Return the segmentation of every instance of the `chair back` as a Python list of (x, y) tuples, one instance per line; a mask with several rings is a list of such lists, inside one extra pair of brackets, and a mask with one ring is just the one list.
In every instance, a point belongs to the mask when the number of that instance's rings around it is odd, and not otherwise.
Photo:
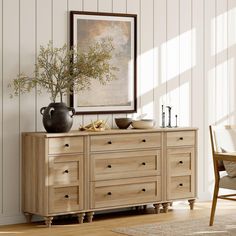
[[(225, 126), (210, 126), (210, 133), (212, 150), (213, 160), (216, 153), (227, 152), (235, 152), (236, 150), (236, 126), (227, 125)], [(217, 161), (219, 162), (215, 163), (214, 164), (218, 171), (224, 171), (225, 169), (222, 161)]]

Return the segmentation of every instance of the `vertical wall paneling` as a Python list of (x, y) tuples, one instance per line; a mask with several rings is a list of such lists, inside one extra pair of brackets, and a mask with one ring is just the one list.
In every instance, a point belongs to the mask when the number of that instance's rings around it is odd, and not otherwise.
[(206, 179), (205, 174), (205, 159), (204, 151), (205, 143), (205, 129), (204, 122), (205, 116), (204, 112), (205, 112), (204, 108), (205, 104), (204, 99), (205, 94), (204, 91), (204, 55), (205, 57), (204, 50), (204, 0), (192, 0), (192, 60), (193, 64), (192, 73), (192, 100), (191, 109), (192, 113), (191, 118), (192, 116), (191, 122), (192, 121), (191, 125), (198, 128), (198, 167), (199, 165), (198, 172), (198, 188), (199, 198), (204, 198), (203, 194), (205, 191), (205, 183)]
[(179, 51), (179, 0), (167, 0), (167, 105), (168, 105), (172, 107), (172, 124), (173, 126), (175, 121), (174, 117), (176, 113), (179, 117), (179, 78), (180, 80), (179, 73), (179, 64), (180, 60)]
[[(77, 11), (82, 11), (83, 4), (83, 0), (68, 0), (68, 11)], [(75, 130), (79, 128), (83, 123), (83, 116), (81, 115), (76, 115), (78, 116), (74, 116), (73, 120), (73, 124), (72, 129)], [(68, 41), (67, 41), (69, 44), (69, 29), (70, 31), (69, 26), (70, 22), (69, 21), (69, 12), (68, 13), (67, 23)]]
[(3, 108), (3, 69), (2, 65), (3, 61), (2, 62), (3, 49), (2, 45), (3, 47), (2, 36), (3, 38), (2, 27), (3, 22), (2, 20), (3, 4), (3, 0), (1, 0), (0, 3), (0, 53), (0, 94), (0, 135), (0, 215), (2, 215), (3, 211), (3, 154), (2, 156), (3, 146), (3, 131)]
[(127, 5), (125, 4), (127, 4), (127, 0), (112, 0), (113, 2), (113, 12), (116, 13), (126, 13), (126, 9)]
[(15, 215), (19, 214), (20, 207), (19, 204), (19, 193), (20, 195), (19, 187), (19, 147), (19, 97), (14, 97), (12, 100), (9, 96), (10, 90), (8, 87), (9, 82), (19, 73), (19, 0), (3, 0), (3, 46), (4, 44), (3, 53), (3, 131), (2, 129), (3, 135), (3, 215)]
[[(83, 5), (83, 0), (68, 0), (68, 4), (67, 8), (68, 7), (67, 30), (68, 36), (67, 34), (68, 45), (69, 43), (69, 35), (70, 27), (69, 23), (70, 25), (69, 18), (69, 11), (82, 11)], [(72, 128), (73, 130), (77, 130), (80, 126), (81, 125), (83, 125), (83, 116), (81, 115), (78, 115), (74, 116), (73, 120), (73, 124)]]
[(216, 85), (216, 124), (228, 124), (229, 120), (228, 105), (228, 68), (228, 50), (227, 27), (228, 23), (227, 22), (228, 18), (227, 11), (227, 0), (216, 0), (216, 17), (215, 15), (216, 21), (216, 50), (215, 54), (216, 58), (216, 79), (215, 77)]
[(112, 0), (99, 0), (98, 3), (98, 11), (101, 12), (112, 12)]
[(234, 0), (228, 0), (228, 51), (228, 77), (229, 89), (228, 94), (229, 104), (229, 120), (230, 124), (236, 124), (236, 95), (235, 97), (236, 85), (235, 77), (236, 75), (236, 29), (236, 1)]
[(137, 89), (137, 112), (132, 114), (127, 114), (127, 116), (135, 119), (135, 118), (139, 117), (139, 116), (141, 113), (140, 106), (141, 108), (141, 95), (140, 91), (141, 91), (140, 87), (141, 87), (140, 81), (141, 81), (140, 73), (141, 63), (140, 65), (141, 57), (140, 42), (142, 41), (140, 40), (141, 34), (141, 16), (140, 11), (141, 13), (141, 9), (140, 5), (141, 1), (139, 1), (127, 0), (127, 13), (134, 14), (138, 15), (137, 16), (137, 57), (136, 61), (137, 65), (137, 75), (136, 73), (137, 79)]
[(191, 4), (191, 0), (180, 0), (179, 5), (180, 10), (179, 19), (180, 19), (179, 26), (180, 30), (179, 41), (179, 54), (180, 58), (179, 63), (180, 82), (179, 91), (179, 114), (178, 125), (183, 126), (189, 126), (191, 123), (191, 89), (192, 69), (194, 64), (191, 59), (195, 60), (193, 56), (192, 47), (192, 37), (196, 31), (192, 27), (192, 16), (191, 12), (192, 8)]
[[(90, 11), (97, 12), (98, 10), (98, 1), (96, 0), (83, 0), (84, 11)], [(98, 115), (85, 115), (83, 119), (84, 125), (86, 125), (92, 121), (94, 121), (98, 119)]]
[[(216, 124), (216, 83), (215, 78), (216, 80), (216, 59), (215, 55), (216, 53), (216, 20), (215, 16), (216, 12), (216, 4), (215, 0), (205, 1), (204, 21), (205, 29), (205, 37), (204, 41), (205, 45), (204, 48), (205, 56), (204, 61), (205, 77), (204, 75), (205, 83), (205, 112), (204, 110), (205, 116), (204, 120), (205, 122), (205, 126), (204, 128), (205, 132), (204, 137), (205, 135), (205, 161), (204, 166), (209, 167), (213, 167), (212, 162), (210, 145), (209, 134), (209, 124)], [(208, 181), (205, 182), (206, 190), (209, 189), (213, 182), (213, 168), (205, 168), (205, 172), (206, 176), (205, 176)]]
[(154, 59), (153, 54), (154, 56), (153, 48), (154, 44), (153, 23), (153, 0), (141, 0), (141, 32), (143, 32), (140, 37), (141, 43), (141, 75), (140, 79), (141, 91), (141, 111), (144, 118), (153, 118), (153, 112), (154, 106), (153, 99), (154, 95), (153, 91), (154, 79)]
[[(29, 0), (20, 0), (20, 36), (19, 40), (20, 54), (20, 72), (25, 73), (31, 76), (34, 76), (35, 52), (36, 48), (35, 40), (36, 42), (35, 35), (35, 10), (36, 6), (35, 1)], [(36, 100), (35, 89), (30, 93), (20, 95), (20, 133), (28, 131), (35, 131), (36, 127), (35, 120), (35, 104)], [(21, 205), (21, 193), (19, 199), (19, 205)], [(19, 167), (20, 173), (21, 171), (21, 163)], [(21, 155), (21, 144), (20, 146), (20, 157)], [(21, 173), (20, 175), (21, 178)]]
[(154, 21), (153, 25), (154, 43), (154, 116), (156, 120), (156, 125), (161, 127), (162, 123), (162, 115), (161, 104), (165, 107), (166, 103), (166, 66), (166, 38), (167, 34), (166, 21), (166, 0), (159, 0), (154, 2)]
[[(112, 12), (112, 0), (99, 0), (98, 3), (98, 12)], [(100, 114), (99, 116), (98, 114), (98, 119), (103, 119), (101, 120), (107, 121), (107, 123), (111, 128), (113, 125), (113, 119), (112, 114)]]
[[(112, 0), (112, 4), (113, 2), (112, 7), (113, 7), (112, 9), (113, 13), (126, 13), (127, 11), (127, 7), (126, 0)], [(115, 128), (117, 127), (115, 123), (115, 118), (125, 117), (128, 115), (124, 114), (113, 114), (113, 127)]]
[[(36, 0), (21, 0), (20, 3), (20, 72), (34, 77), (35, 52), (36, 46), (35, 41), (36, 43), (35, 24), (35, 17)], [(28, 94), (22, 94), (20, 97), (20, 125), (21, 131), (34, 131), (36, 127), (35, 120), (35, 90)]]
[[(50, 40), (52, 40), (52, 10), (52, 0), (37, 0), (37, 7), (36, 5), (37, 13), (36, 25), (37, 47), (37, 56), (41, 45), (46, 46)], [(50, 103), (50, 95), (44, 91), (40, 94), (37, 94), (36, 98), (37, 100), (36, 110), (37, 118), (37, 131), (45, 130), (42, 123), (42, 116), (40, 113), (40, 108), (46, 106)]]

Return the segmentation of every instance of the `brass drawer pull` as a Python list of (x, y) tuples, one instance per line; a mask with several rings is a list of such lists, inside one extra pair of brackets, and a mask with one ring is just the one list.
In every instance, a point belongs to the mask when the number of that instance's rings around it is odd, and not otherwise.
[(63, 146), (68, 147), (69, 147), (69, 144), (68, 143)]
[(68, 199), (69, 197), (69, 195), (65, 195), (64, 197)]
[(69, 170), (68, 169), (63, 172), (64, 173), (69, 173)]
[(145, 162), (141, 162), (143, 163), (141, 164), (145, 166), (147, 164)]
[(112, 141), (109, 141), (106, 143), (111, 144), (112, 144)]
[(181, 187), (184, 185), (181, 183), (178, 185)]
[(180, 136), (179, 140), (183, 140), (185, 138), (181, 137)]
[(146, 142), (146, 139), (143, 139), (142, 142)]
[(144, 188), (141, 190), (144, 192), (147, 190)]
[(183, 161), (179, 161), (179, 164), (183, 164)]
[(110, 164), (106, 167), (111, 168), (112, 168), (112, 166)]
[(107, 195), (112, 195), (112, 193), (110, 192), (108, 192)]

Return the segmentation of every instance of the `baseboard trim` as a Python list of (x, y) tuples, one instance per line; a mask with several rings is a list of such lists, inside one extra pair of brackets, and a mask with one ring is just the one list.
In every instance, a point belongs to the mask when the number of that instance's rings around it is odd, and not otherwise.
[(21, 214), (22, 215), (11, 216), (7, 216), (1, 215), (0, 218), (0, 225), (8, 225), (13, 224), (26, 223), (26, 221), (25, 217)]

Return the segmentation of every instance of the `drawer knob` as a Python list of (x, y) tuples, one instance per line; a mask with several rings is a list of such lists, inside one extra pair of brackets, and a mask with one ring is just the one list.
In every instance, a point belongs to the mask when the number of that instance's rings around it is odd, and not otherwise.
[(67, 199), (69, 198), (69, 195), (67, 195), (63, 196)]
[(107, 195), (112, 195), (112, 193), (110, 192), (108, 192)]
[(106, 167), (111, 168), (112, 168), (112, 166), (110, 164)]
[(180, 137), (179, 140), (183, 140), (183, 137)]
[(147, 164), (145, 162), (141, 162), (143, 163), (141, 164), (145, 166)]
[(183, 161), (179, 161), (179, 164), (183, 164)]
[(69, 170), (68, 169), (63, 172), (65, 173), (69, 173)]
[(65, 144), (65, 147), (69, 147), (69, 144)]
[(146, 142), (146, 139), (143, 139), (142, 142)]
[(144, 188), (141, 190), (144, 192), (147, 190)]
[(182, 187), (184, 185), (181, 183), (178, 185)]
[(108, 144), (112, 144), (112, 141), (108, 141)]

